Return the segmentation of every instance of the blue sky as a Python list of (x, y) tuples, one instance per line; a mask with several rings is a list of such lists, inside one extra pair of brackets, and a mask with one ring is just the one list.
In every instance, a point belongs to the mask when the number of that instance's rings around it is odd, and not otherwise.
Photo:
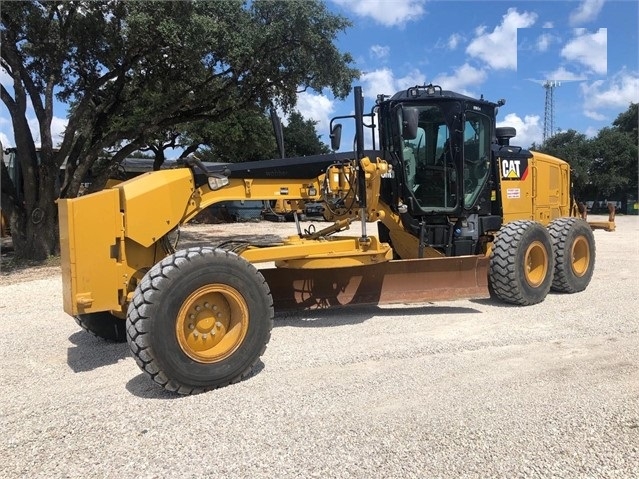
[[(352, 19), (353, 26), (339, 38), (339, 47), (351, 53), (363, 75), (357, 83), (363, 87), (367, 106), (371, 107), (378, 93), (390, 94), (417, 84), (434, 83), (446, 89), (495, 101), (505, 97), (506, 105), (500, 109), (498, 120), (500, 126), (514, 126), (519, 133), (513, 143), (527, 147), (533, 142), (541, 143), (544, 129), (545, 80), (560, 82), (554, 90), (554, 130), (574, 129), (593, 137), (600, 128), (607, 126), (633, 102), (639, 102), (639, 43), (638, 34), (639, 2), (634, 0), (536, 1), (462, 1), (394, 0), (328, 0), (327, 7)], [(298, 107), (303, 115), (320, 121), (318, 129), (327, 140), (327, 118), (352, 112), (352, 97), (345, 102), (334, 102), (330, 96), (302, 95)]]
[[(593, 137), (600, 128), (607, 126), (633, 102), (639, 102), (639, 1), (633, 0), (536, 1), (325, 0), (328, 8), (351, 19), (353, 26), (339, 36), (338, 45), (342, 51), (351, 53), (363, 75), (354, 84), (363, 86), (366, 108), (370, 110), (378, 93), (391, 94), (414, 85), (434, 83), (446, 89), (490, 100), (506, 99), (506, 105), (500, 109), (498, 120), (500, 126), (514, 126), (519, 133), (513, 143), (527, 147), (533, 142), (541, 143), (544, 128), (545, 80), (552, 80), (561, 83), (554, 90), (554, 127), (561, 130), (574, 129)], [(299, 95), (298, 108), (304, 117), (316, 120), (323, 140), (328, 141), (328, 122), (332, 116), (352, 114), (353, 96), (344, 101), (335, 100), (329, 92), (309, 92)], [(0, 139), (6, 147), (14, 144), (8, 112), (3, 105), (0, 109)], [(55, 135), (64, 129), (66, 112), (64, 105), (56, 105), (53, 127)], [(350, 144), (348, 127), (343, 136), (343, 149), (348, 149)], [(31, 111), (32, 130), (37, 131), (35, 116)], [(7, 75), (0, 75), (4, 84)]]

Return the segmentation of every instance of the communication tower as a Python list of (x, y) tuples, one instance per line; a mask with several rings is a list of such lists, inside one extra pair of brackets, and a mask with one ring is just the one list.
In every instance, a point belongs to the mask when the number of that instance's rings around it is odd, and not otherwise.
[(549, 138), (553, 136), (554, 132), (554, 89), (560, 86), (560, 82), (556, 81), (547, 81), (542, 85), (546, 91), (545, 98), (544, 127), (543, 138), (544, 143)]

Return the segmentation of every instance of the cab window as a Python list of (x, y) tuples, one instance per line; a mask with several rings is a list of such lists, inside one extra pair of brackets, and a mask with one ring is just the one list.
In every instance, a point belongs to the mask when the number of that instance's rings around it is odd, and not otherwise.
[(444, 110), (438, 105), (419, 106), (418, 132), (416, 138), (404, 141), (402, 154), (405, 168), (405, 183), (409, 193), (413, 195), (420, 208), (430, 210), (453, 209), (458, 206), (456, 181), (458, 177), (454, 160), (454, 153), (450, 140), (451, 134)]
[(488, 177), (490, 157), (491, 123), (490, 118), (482, 114), (475, 111), (467, 111), (465, 116), (463, 149), (464, 159), (464, 169), (463, 173), (464, 183), (464, 206), (469, 207), (474, 205)]

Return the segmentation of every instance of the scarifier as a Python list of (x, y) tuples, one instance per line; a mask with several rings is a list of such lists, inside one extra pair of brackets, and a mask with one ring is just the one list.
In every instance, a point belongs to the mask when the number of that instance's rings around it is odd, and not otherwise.
[[(565, 293), (582, 292), (590, 282), (595, 262), (595, 245), (591, 226), (579, 217), (577, 205), (570, 193), (570, 167), (563, 160), (510, 145), (515, 129), (496, 127), (497, 108), (505, 103), (474, 99), (433, 85), (414, 86), (391, 97), (380, 95), (370, 113), (365, 113), (361, 88), (355, 87), (355, 114), (331, 120), (332, 149), (338, 151), (342, 127), (337, 120), (355, 121), (355, 151), (208, 167), (195, 158), (182, 168), (150, 172), (91, 195), (59, 201), (62, 258), (64, 310), (84, 328), (106, 340), (127, 340), (138, 365), (164, 388), (183, 394), (205, 391), (241, 380), (252, 370), (268, 344), (275, 310), (325, 308), (357, 304), (406, 303), (491, 296), (516, 305), (532, 305), (543, 301), (550, 289)], [(318, 231), (302, 231), (277, 243), (229, 242), (177, 251), (172, 239), (176, 230), (211, 204), (239, 200), (281, 201), (300, 208), (307, 202), (322, 202), (328, 226)], [(362, 229), (350, 237), (342, 234), (357, 219)], [(372, 131), (372, 150), (364, 149), (364, 129)], [(254, 264), (274, 262), (275, 267), (258, 269)], [(369, 225), (377, 223), (378, 235), (369, 234)], [(613, 230), (613, 221), (595, 226)]]

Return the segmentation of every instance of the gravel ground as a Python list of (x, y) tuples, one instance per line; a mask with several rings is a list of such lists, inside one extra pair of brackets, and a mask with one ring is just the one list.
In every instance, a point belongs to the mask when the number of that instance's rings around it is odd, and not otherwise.
[[(0, 276), (0, 347), (2, 391), (0, 402), (0, 478), (51, 477), (372, 478), (547, 477), (568, 478), (639, 478), (639, 330), (638, 323), (639, 217), (621, 217), (615, 234), (596, 230), (597, 264), (592, 283), (586, 292), (572, 295), (550, 294), (544, 303), (530, 307), (512, 307), (485, 300), (447, 302), (277, 316), (270, 344), (255, 374), (238, 384), (197, 396), (181, 397), (166, 393), (139, 371), (125, 344), (108, 344), (80, 330), (62, 310), (60, 270), (54, 267)], [(207, 227), (232, 236), (262, 230), (281, 233), (292, 225), (262, 223)]]

